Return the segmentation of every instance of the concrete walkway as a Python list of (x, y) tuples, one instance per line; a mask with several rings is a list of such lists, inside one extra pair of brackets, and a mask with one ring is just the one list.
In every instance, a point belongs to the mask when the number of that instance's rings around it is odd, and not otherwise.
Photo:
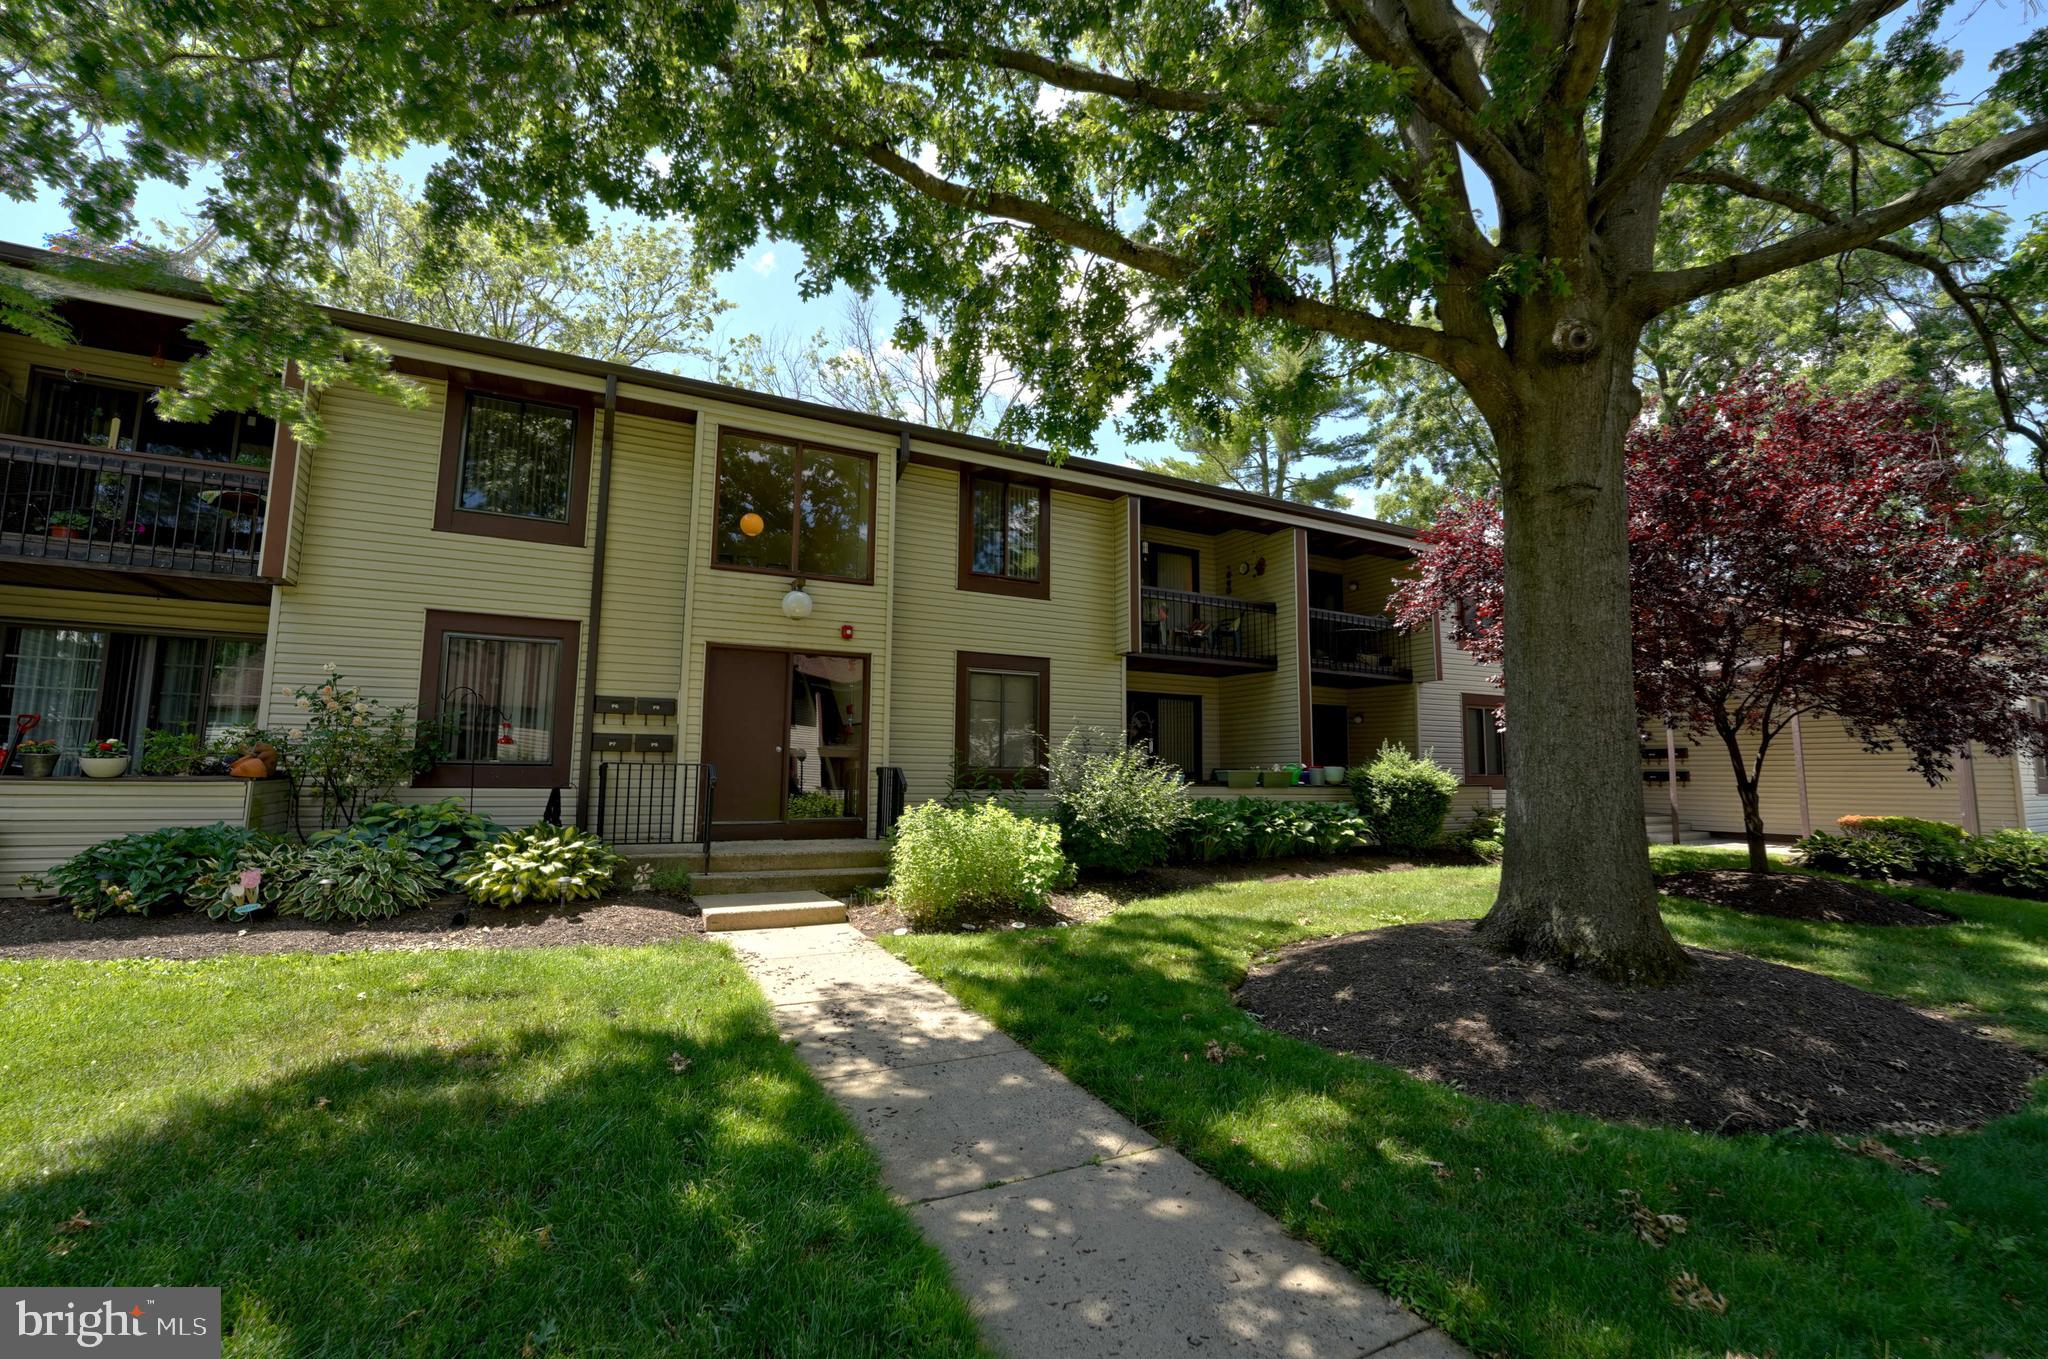
[(987, 1336), (1014, 1359), (1209, 1354), (1340, 1359), (1455, 1359), (1463, 1349), (1305, 1243), (1288, 1236), (1270, 1218), (1079, 1088), (847, 924), (724, 933), (775, 1008), (776, 1022), (877, 1150), (889, 1185), (949, 1262), (955, 1282), (971, 1301)]

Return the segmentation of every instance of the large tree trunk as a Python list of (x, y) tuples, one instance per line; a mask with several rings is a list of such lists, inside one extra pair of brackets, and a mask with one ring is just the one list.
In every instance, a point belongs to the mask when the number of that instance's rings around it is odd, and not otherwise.
[(1552, 961), (1623, 983), (1669, 982), (1690, 966), (1661, 920), (1648, 861), (1630, 643), (1622, 441), (1640, 406), (1628, 367), (1635, 337), (1609, 334), (1581, 361), (1553, 358), (1520, 395), (1515, 419), (1495, 429), (1502, 457), (1505, 522), (1505, 676), (1509, 700), (1507, 734), (1508, 836), (1498, 898), (1478, 929), (1482, 942), (1510, 953)]

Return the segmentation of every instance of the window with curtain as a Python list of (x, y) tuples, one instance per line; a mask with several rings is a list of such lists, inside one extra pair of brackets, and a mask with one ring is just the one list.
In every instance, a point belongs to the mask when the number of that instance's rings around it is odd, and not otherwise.
[(968, 578), (962, 582), (970, 588), (986, 588), (989, 583), (1039, 583), (1044, 578), (1045, 491), (1039, 486), (986, 475), (970, 475), (965, 530), (968, 541)]
[(864, 582), (871, 579), (875, 462), (871, 456), (734, 432), (721, 434), (717, 472), (717, 503), (714, 530), (714, 562), (722, 566)]
[(556, 687), (561, 665), (561, 642), (553, 640), (449, 632), (443, 635), (440, 681), (448, 760), (513, 764), (551, 764), (555, 758), (558, 717)]
[(459, 504), (465, 511), (565, 523), (570, 520), (572, 480), (574, 476), (578, 413), (574, 408), (470, 390), (463, 428)]
[(1505, 752), (1504, 733), (1496, 722), (1500, 700), (1468, 697), (1463, 708), (1463, 737), (1466, 783), (1493, 786), (1505, 786)]
[(41, 720), (30, 735), (33, 739), (57, 741), (63, 754), (59, 772), (74, 772), (76, 751), (101, 734), (95, 731), (108, 634), (97, 631), (42, 627), (4, 628), (6, 649), (0, 655), (0, 705), (5, 707), (6, 739), (11, 745), (17, 717), (39, 713)]

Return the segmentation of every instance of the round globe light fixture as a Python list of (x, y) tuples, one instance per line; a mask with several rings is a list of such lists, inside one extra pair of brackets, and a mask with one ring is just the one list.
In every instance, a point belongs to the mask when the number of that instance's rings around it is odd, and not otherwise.
[(744, 536), (750, 538), (757, 537), (765, 530), (765, 522), (762, 516), (756, 512), (748, 511), (742, 515), (739, 521), (739, 528)]
[(782, 611), (787, 618), (800, 621), (809, 617), (813, 610), (813, 599), (803, 587), (803, 582), (799, 580), (792, 583), (790, 590), (785, 594), (781, 602)]

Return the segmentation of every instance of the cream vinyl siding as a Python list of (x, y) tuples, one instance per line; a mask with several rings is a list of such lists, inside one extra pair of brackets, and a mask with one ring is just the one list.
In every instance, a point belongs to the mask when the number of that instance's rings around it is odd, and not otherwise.
[(1269, 533), (1234, 531), (1215, 535), (1213, 555), (1219, 558), (1218, 573), (1235, 570), (1236, 563), (1265, 561), (1265, 573), (1232, 574), (1231, 596), (1240, 600), (1272, 602), (1276, 607), (1273, 632), (1277, 661), (1275, 672), (1225, 676), (1220, 682), (1219, 695), (1223, 729), (1222, 763), (1228, 767), (1259, 767), (1302, 761), (1301, 675), (1297, 631), (1300, 616), (1295, 589), (1295, 529), (1283, 529)]
[(128, 778), (97, 780), (75, 777), (30, 780), (11, 776), (0, 780), (0, 896), (24, 895), (17, 882), (23, 874), (43, 871), (96, 843), (130, 833), (214, 823), (246, 824), (252, 790), (268, 786), (227, 778)]
[[(1462, 779), (1464, 768), (1462, 701), (1463, 694), (1494, 695), (1502, 692), (1494, 682), (1498, 668), (1477, 661), (1452, 641), (1453, 625), (1448, 618), (1437, 621), (1437, 637), (1422, 629), (1414, 635), (1417, 680), (1432, 672), (1439, 645), (1444, 678), (1417, 684), (1417, 721), (1422, 750)], [(1462, 817), (1479, 808), (1502, 803), (1498, 790), (1461, 784), (1453, 803), (1452, 817)], [(1513, 779), (1512, 768), (1506, 777)]]
[[(959, 483), (954, 471), (913, 464), (896, 487), (901, 539), (897, 542), (890, 741), (891, 763), (903, 768), (912, 802), (944, 794), (953, 773), (958, 651), (1044, 657), (1050, 661), (1050, 739), (1055, 743), (1077, 726), (1119, 733), (1125, 724), (1123, 655), (1128, 624), (1128, 577), (1127, 512), (1123, 501), (1055, 491), (1051, 498), (1050, 597), (1044, 601), (958, 589)], [(1133, 688), (1153, 677), (1133, 674)]]
[[(862, 779), (867, 795), (872, 793), (873, 767), (888, 763), (889, 597), (897, 483), (894, 477), (894, 443), (871, 432), (715, 404), (700, 407), (692, 469), (692, 506), (688, 529), (682, 702), (678, 729), (681, 760), (697, 761), (702, 751), (704, 678), (707, 646), (729, 644), (868, 657), (868, 764)], [(874, 583), (815, 580), (805, 586), (815, 605), (809, 619), (790, 620), (780, 610), (793, 576), (718, 569), (712, 565), (718, 430), (727, 426), (767, 435), (806, 440), (876, 455)], [(842, 624), (855, 628), (852, 640), (841, 639)]]
[[(1868, 754), (1836, 718), (1817, 713), (1801, 719), (1807, 789), (1813, 829), (1834, 832), (1836, 819), (1845, 815), (1906, 815), (1961, 824), (1965, 785), (1959, 765), (1946, 781), (1932, 786), (1911, 770), (1904, 752)], [(1691, 773), (1678, 798), (1681, 820), (1695, 829), (1737, 835), (1743, 830), (1740, 803), (1727, 750), (1717, 737), (1695, 738), (1684, 765)], [(1773, 739), (1758, 787), (1766, 834), (1793, 838), (1800, 834), (1797, 772), (1789, 729)], [(2010, 761), (1980, 755), (1974, 758), (1979, 825), (1986, 831), (2018, 823)], [(1661, 787), (1645, 795), (1649, 804), (1660, 813), (1666, 806)], [(1746, 760), (1753, 757), (1754, 739), (1742, 742)]]
[[(270, 656), (269, 726), (287, 728), (304, 720), (279, 690), (317, 680), (330, 661), (340, 668), (345, 681), (385, 704), (418, 705), (426, 612), (433, 609), (586, 621), (591, 557), (588, 547), (540, 544), (433, 531), (446, 384), (428, 380), (424, 405), (412, 409), (347, 386), (327, 390), (320, 399), (327, 436), (312, 471), (298, 585), (279, 587)], [(580, 729), (582, 646), (576, 659), (579, 682), (563, 720), (563, 738), (575, 744)], [(545, 790), (507, 790), (506, 803), (541, 805)], [(498, 814), (499, 791), (478, 797), (479, 808)], [(421, 790), (423, 796), (446, 797), (445, 790)]]
[(0, 620), (126, 631), (260, 637), (266, 635), (269, 612), (265, 605), (168, 599), (146, 596), (0, 585)]
[[(602, 694), (675, 697), (680, 695), (684, 616), (684, 585), (689, 566), (690, 481), (696, 432), (691, 424), (620, 414), (616, 418), (597, 689)], [(670, 727), (635, 718), (632, 729), (666, 731)]]

